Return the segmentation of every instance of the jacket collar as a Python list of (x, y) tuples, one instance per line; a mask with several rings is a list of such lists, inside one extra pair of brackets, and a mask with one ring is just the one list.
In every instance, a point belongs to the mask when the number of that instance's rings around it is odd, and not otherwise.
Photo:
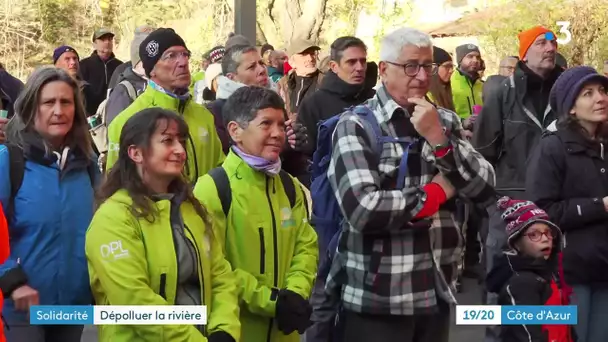
[(396, 102), (388, 92), (383, 83), (376, 91), (376, 96), (373, 98), (375, 103), (375, 108), (370, 108), (376, 112), (382, 113), (380, 118), (376, 115), (376, 119), (383, 119), (378, 123), (387, 122), (393, 118), (396, 113), (405, 113), (406, 117), (409, 117), (409, 112), (398, 104)]
[(601, 158), (602, 148), (600, 142), (597, 142), (586, 139), (581, 132), (576, 131), (573, 129), (568, 127), (566, 128), (559, 127), (556, 133), (560, 138), (564, 144), (567, 152), (572, 153), (579, 153), (583, 152), (588, 154), (589, 156)]
[[(288, 73), (287, 78), (287, 82), (290, 88), (295, 87), (296, 83), (296, 77), (298, 77), (295, 70), (292, 70)], [(320, 70), (317, 69), (316, 71), (307, 76), (306, 77), (306, 78), (315, 79), (321, 74)]]
[(115, 59), (115, 55), (113, 52), (110, 56), (105, 62), (104, 61), (98, 54), (96, 50), (93, 50), (92, 54), (91, 52), (91, 57), (93, 57), (102, 63), (106, 63)]
[(528, 87), (532, 86), (540, 88), (541, 86), (550, 89), (561, 74), (563, 70), (557, 66), (554, 68), (546, 79), (542, 78), (531, 70), (523, 61), (519, 61), (516, 65), (516, 67), (513, 75), (516, 87), (518, 89), (518, 93), (527, 93)]
[(356, 99), (364, 94), (365, 88), (365, 84), (361, 84), (357, 85), (350, 84), (341, 79), (337, 74), (330, 70), (325, 75), (325, 76), (321, 82), (320, 89), (338, 96), (345, 99)]
[(152, 87), (146, 87), (145, 91), (139, 96), (147, 99), (151, 102), (151, 107), (159, 107), (176, 111), (181, 114), (183, 114), (184, 109), (191, 103), (191, 97), (185, 100), (181, 100), (171, 96), (167, 94)]

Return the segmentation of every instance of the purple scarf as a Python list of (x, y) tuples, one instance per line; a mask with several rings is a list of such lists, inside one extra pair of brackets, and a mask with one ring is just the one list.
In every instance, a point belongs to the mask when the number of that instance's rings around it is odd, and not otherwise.
[(230, 148), (240, 157), (251, 167), (256, 170), (264, 173), (268, 175), (273, 176), (279, 174), (281, 167), (281, 161), (280, 157), (277, 161), (269, 161), (261, 157), (251, 155), (246, 153), (234, 145)]

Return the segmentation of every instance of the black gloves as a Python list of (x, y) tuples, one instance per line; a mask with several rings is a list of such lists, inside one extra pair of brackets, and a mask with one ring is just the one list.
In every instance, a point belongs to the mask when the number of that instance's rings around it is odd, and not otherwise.
[(310, 317), (312, 313), (312, 308), (309, 302), (296, 293), (287, 289), (283, 289), (278, 291), (278, 296), (276, 306), (276, 318), (278, 329), (286, 335), (288, 335), (297, 330), (299, 334), (303, 334), (312, 324)]
[(218, 331), (211, 333), (207, 339), (208, 342), (236, 342), (234, 338), (229, 334), (223, 331)]
[(288, 146), (294, 150), (299, 151), (303, 149), (308, 142), (307, 130), (305, 126), (297, 122), (293, 122), (290, 126), (287, 127), (287, 133), (286, 137)]

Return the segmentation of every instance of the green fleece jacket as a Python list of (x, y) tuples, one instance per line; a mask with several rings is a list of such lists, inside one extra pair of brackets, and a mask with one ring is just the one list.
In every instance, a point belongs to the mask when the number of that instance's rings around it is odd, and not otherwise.
[(197, 183), (194, 192), (196, 197), (202, 201), (213, 217), (215, 237), (221, 241), (226, 257), (234, 269), (240, 289), (241, 313), (241, 342), (298, 342), (300, 337), (297, 332), (286, 336), (277, 329), (275, 314), (276, 299), (272, 294), (272, 289), (288, 289), (307, 299), (310, 295), (317, 268), (318, 250), (316, 233), (308, 221), (306, 203), (300, 183), (292, 177), (296, 190), (296, 203), (292, 210), (279, 175), (269, 176), (253, 169), (231, 150), (222, 166), (226, 171), (229, 178), (232, 195), (232, 203), (227, 218), (224, 215), (213, 179), (208, 175), (203, 176)]
[(159, 107), (177, 112), (182, 115), (189, 127), (191, 137), (186, 147), (188, 158), (186, 171), (189, 178), (192, 183), (212, 169), (220, 165), (225, 158), (220, 141), (215, 128), (213, 115), (204, 107), (196, 103), (191, 99), (185, 101), (177, 99), (148, 86), (144, 92), (127, 108), (116, 117), (110, 124), (108, 128), (108, 151), (106, 168), (108, 172), (118, 158), (120, 134), (124, 125), (133, 115), (146, 108)]
[[(170, 220), (171, 201), (161, 200), (154, 203), (160, 215), (152, 223), (144, 219), (135, 218), (131, 212), (132, 199), (125, 190), (120, 190), (102, 204), (95, 214), (87, 232), (85, 247), (92, 291), (97, 305), (174, 305), (177, 290), (178, 270), (176, 251), (173, 244), (173, 231)], [(238, 342), (240, 337), (238, 294), (235, 278), (229, 264), (224, 257), (218, 240), (213, 237), (212, 233), (188, 201), (179, 205), (186, 235), (196, 248), (201, 269), (198, 273), (203, 305), (207, 306), (207, 322), (205, 335), (193, 325), (104, 325), (99, 327), (99, 342), (196, 341), (206, 342), (209, 335), (220, 330), (228, 333)], [(108, 253), (110, 245), (121, 247)]]

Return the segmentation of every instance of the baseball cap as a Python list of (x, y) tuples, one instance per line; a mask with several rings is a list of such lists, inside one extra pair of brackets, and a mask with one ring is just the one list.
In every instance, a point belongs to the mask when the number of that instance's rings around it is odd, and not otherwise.
[(98, 28), (94, 33), (92, 39), (93, 43), (96, 39), (102, 38), (100, 37), (107, 35), (111, 35), (113, 38), (115, 35), (110, 29), (106, 28)]
[(287, 50), (289, 56), (292, 56), (296, 54), (300, 54), (307, 50), (311, 49), (320, 50), (320, 47), (315, 44), (311, 41), (306, 39), (301, 38), (297, 38), (293, 40), (292, 41)]

